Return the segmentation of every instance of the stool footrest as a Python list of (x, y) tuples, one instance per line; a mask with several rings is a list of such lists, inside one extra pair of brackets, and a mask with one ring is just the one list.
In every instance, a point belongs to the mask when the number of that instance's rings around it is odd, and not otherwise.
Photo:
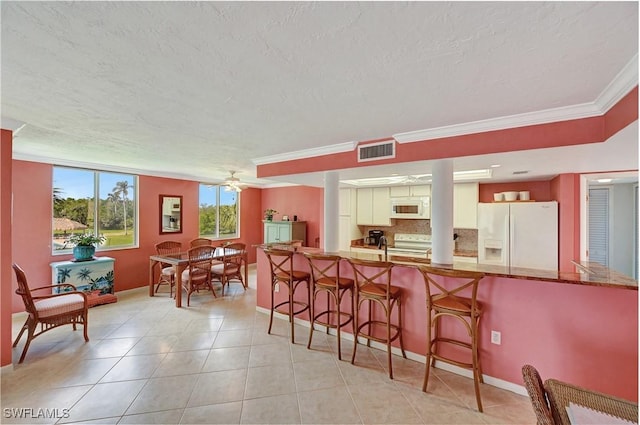
[(385, 322), (373, 320), (359, 324), (358, 328), (356, 332), (357, 337), (361, 337), (378, 342), (383, 343), (392, 342), (400, 337), (401, 330), (398, 326), (394, 324), (389, 324), (392, 332), (389, 342), (385, 337), (379, 337), (361, 332), (362, 329), (370, 325), (388, 326)]
[[(353, 317), (350, 313), (341, 311), (337, 323), (331, 323), (327, 320), (328, 321), (318, 320), (324, 316), (329, 316), (330, 314), (337, 315), (337, 310), (331, 310), (329, 311), (325, 311), (315, 315), (313, 323), (317, 324), (331, 328), (343, 327), (353, 321)], [(345, 320), (341, 321), (342, 318), (345, 318)]]
[[(298, 311), (294, 309), (292, 313), (293, 315), (297, 315), (305, 311), (309, 310), (309, 305), (305, 303), (297, 301), (294, 301), (293, 303), (295, 307), (296, 306), (301, 307)], [(287, 306), (291, 303), (288, 301), (284, 301), (274, 306), (274, 310), (280, 314), (289, 315), (289, 310), (284, 310), (279, 307)]]

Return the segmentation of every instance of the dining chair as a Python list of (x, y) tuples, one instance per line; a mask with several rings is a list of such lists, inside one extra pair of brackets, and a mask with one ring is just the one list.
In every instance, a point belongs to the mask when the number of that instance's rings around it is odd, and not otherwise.
[[(311, 294), (310, 313), (311, 323), (307, 349), (311, 347), (315, 323), (326, 327), (327, 335), (330, 329), (336, 329), (337, 337), (338, 357), (341, 361), (341, 328), (351, 323), (353, 335), (355, 331), (353, 316), (354, 308), (353, 302), (354, 298), (354, 280), (340, 275), (340, 266), (342, 257), (335, 255), (303, 253), (309, 263), (311, 271)], [(318, 297), (321, 293), (326, 295), (326, 306), (321, 309)], [(342, 305), (343, 298), (348, 295), (349, 310), (344, 311)]]
[[(402, 335), (402, 288), (392, 285), (392, 271), (394, 264), (390, 262), (363, 260), (352, 258), (348, 260), (354, 270), (355, 292), (355, 302), (354, 321), (355, 337), (351, 363), (354, 365), (359, 337), (367, 339), (367, 347), (372, 340), (386, 345), (387, 351), (387, 360), (390, 380), (393, 378), (391, 343), (398, 339), (402, 355), (406, 359)], [(359, 318), (361, 309), (366, 302), (368, 318), (361, 322)], [(375, 306), (382, 308), (384, 320), (379, 319), (374, 313)], [(392, 322), (393, 310), (397, 310), (397, 321)]]
[[(156, 294), (161, 285), (168, 285), (170, 289), (170, 297), (173, 297), (173, 290), (175, 283), (175, 269), (172, 265), (164, 263), (160, 263), (161, 271), (155, 290)], [(166, 256), (179, 255), (182, 251), (182, 243), (177, 241), (164, 241), (155, 245), (155, 248), (158, 255)]]
[(240, 282), (244, 290), (246, 290), (246, 285), (245, 280), (242, 275), (242, 267), (244, 263), (244, 258), (246, 251), (246, 244), (239, 242), (234, 242), (217, 249), (222, 249), (223, 253), (222, 261), (213, 264), (211, 268), (212, 276), (212, 280), (216, 280), (220, 282), (222, 286), (222, 294), (224, 297), (224, 287), (230, 285), (231, 280), (236, 280)]
[(183, 288), (187, 293), (187, 306), (190, 306), (190, 298), (192, 293), (204, 289), (210, 289), (214, 296), (217, 297), (211, 281), (211, 277), (212, 259), (214, 255), (215, 248), (211, 246), (197, 246), (189, 249), (188, 254), (188, 265), (182, 274), (182, 284)]
[[(271, 293), (271, 304), (268, 334), (271, 334), (274, 312), (288, 315), (290, 324), (291, 342), (295, 344), (295, 336), (294, 317), (310, 309), (311, 300), (310, 291), (310, 273), (302, 270), (295, 270), (293, 266), (293, 260), (294, 252), (289, 250), (268, 248), (263, 250), (268, 259), (270, 267)], [(288, 290), (288, 297), (284, 300), (275, 305), (275, 293), (281, 285), (285, 285)], [(293, 299), (295, 293), (302, 283), (306, 283), (306, 302)]]
[[(27, 331), (27, 339), (18, 363), (23, 362), (33, 339), (42, 334), (57, 327), (70, 324), (75, 332), (77, 323), (83, 325), (85, 342), (89, 342), (88, 331), (88, 298), (84, 292), (77, 291), (75, 286), (68, 284), (49, 285), (41, 287), (29, 288), (25, 272), (16, 264), (12, 265), (19, 285), (15, 292), (22, 297), (27, 314), (27, 318), (13, 344), (15, 348), (25, 331)], [(57, 288), (63, 292), (56, 294), (51, 294), (52, 288)], [(42, 295), (36, 295), (40, 290), (49, 292)], [(40, 325), (40, 332), (36, 331)]]
[(555, 425), (546, 392), (541, 378), (536, 368), (530, 365), (523, 365), (522, 370), (523, 380), (535, 414), (537, 419), (537, 425)]
[[(427, 324), (426, 328), (427, 340), (425, 372), (422, 391), (426, 392), (430, 373), (430, 369), (436, 360), (451, 364), (455, 366), (472, 370), (477, 405), (479, 413), (483, 411), (479, 385), (483, 380), (479, 356), (479, 321), (482, 314), (482, 305), (477, 300), (477, 295), (479, 283), (484, 277), (484, 273), (421, 266), (419, 269), (423, 275), (426, 289)], [(469, 341), (443, 335), (439, 331), (440, 324), (446, 317), (454, 319), (464, 327), (471, 341)], [(470, 350), (471, 358), (469, 362), (463, 362), (440, 349), (443, 344), (453, 345)], [(470, 291), (470, 297), (465, 293)]]
[(212, 240), (211, 240), (207, 238), (198, 238), (191, 240), (189, 243), (191, 248), (199, 246), (212, 246)]

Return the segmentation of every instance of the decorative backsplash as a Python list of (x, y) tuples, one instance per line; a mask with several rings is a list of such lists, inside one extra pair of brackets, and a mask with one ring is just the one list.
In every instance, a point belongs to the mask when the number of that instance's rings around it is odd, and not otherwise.
[[(367, 236), (370, 230), (383, 230), (385, 235), (391, 243), (396, 233), (423, 234), (431, 234), (432, 230), (430, 226), (430, 220), (396, 219), (394, 225), (390, 226), (363, 226), (363, 236)], [(454, 233), (458, 234), (455, 246), (455, 250), (472, 251), (477, 251), (478, 238), (477, 233), (477, 229), (454, 229)]]

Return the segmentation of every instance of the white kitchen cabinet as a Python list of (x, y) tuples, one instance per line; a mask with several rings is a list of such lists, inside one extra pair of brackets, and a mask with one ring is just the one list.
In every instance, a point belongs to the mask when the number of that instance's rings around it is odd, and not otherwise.
[(394, 186), (390, 187), (390, 197), (403, 197), (426, 196), (431, 196), (431, 185), (405, 185), (403, 186)]
[(294, 240), (303, 240), (302, 245), (306, 247), (306, 222), (298, 221), (299, 222), (285, 221), (264, 221), (264, 243), (284, 242)]
[(341, 188), (339, 191), (339, 229), (338, 227), (339, 250), (344, 251), (350, 251), (351, 241), (362, 238), (362, 234), (356, 222), (357, 207), (356, 202), (356, 189), (348, 188)]
[(454, 191), (453, 214), (454, 212), (453, 225), (454, 228), (460, 228), (477, 229), (477, 208), (479, 200), (479, 187), (478, 183), (456, 183), (454, 186)]
[(377, 187), (375, 188), (361, 188), (357, 189), (357, 219), (356, 221), (358, 225), (365, 225), (390, 226), (390, 194), (389, 187)]

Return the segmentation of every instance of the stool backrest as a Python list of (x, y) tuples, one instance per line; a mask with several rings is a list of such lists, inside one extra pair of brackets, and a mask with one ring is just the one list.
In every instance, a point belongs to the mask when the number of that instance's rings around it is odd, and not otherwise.
[[(461, 298), (460, 292), (471, 287), (471, 304), (469, 307), (471, 311), (475, 311), (477, 307), (476, 301), (479, 281), (486, 275), (480, 272), (434, 268), (422, 266), (418, 268), (424, 276), (427, 295), (427, 303), (431, 303), (440, 299), (450, 297)], [(446, 282), (453, 282), (445, 287), (442, 278), (448, 278)]]
[(337, 287), (340, 277), (340, 262), (342, 259), (340, 256), (334, 255), (311, 253), (304, 253), (305, 258), (307, 258), (311, 271), (312, 279), (315, 283), (321, 279), (335, 282)]
[(390, 262), (365, 260), (352, 258), (348, 260), (354, 271), (354, 280), (356, 284), (356, 291), (366, 285), (373, 284), (386, 286), (386, 298), (391, 298), (391, 272), (394, 264)]
[(293, 280), (293, 258), (294, 252), (288, 250), (269, 248), (263, 250), (269, 261), (270, 265), (271, 277), (273, 281), (285, 281), (289, 282)]

